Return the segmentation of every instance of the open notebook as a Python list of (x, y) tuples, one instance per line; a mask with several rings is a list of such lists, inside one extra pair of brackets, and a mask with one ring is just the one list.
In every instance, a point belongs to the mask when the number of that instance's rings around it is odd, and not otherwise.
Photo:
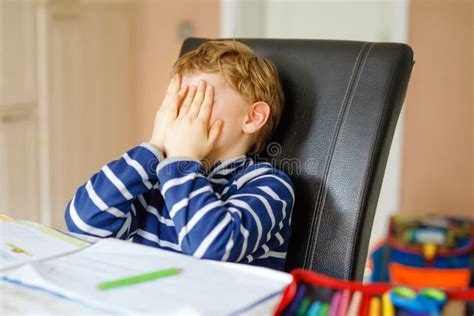
[(8, 221), (4, 222), (0, 221), (0, 271), (4, 271), (8, 269), (14, 268), (26, 263), (53, 257), (77, 251), (88, 246), (89, 243), (69, 236), (50, 228), (40, 224), (28, 221)]
[[(105, 312), (124, 314), (145, 314), (143, 313), (184, 315), (233, 314), (241, 313), (278, 294), (292, 281), (289, 274), (268, 269), (240, 264), (197, 259), (193, 257), (115, 239), (108, 238), (100, 241), (80, 251), (51, 259), (29, 263), (2, 275), (3, 281), (16, 283), (38, 289), (91, 306)], [(175, 276), (104, 291), (97, 289), (97, 283), (163, 269), (171, 267), (183, 269), (181, 273)]]

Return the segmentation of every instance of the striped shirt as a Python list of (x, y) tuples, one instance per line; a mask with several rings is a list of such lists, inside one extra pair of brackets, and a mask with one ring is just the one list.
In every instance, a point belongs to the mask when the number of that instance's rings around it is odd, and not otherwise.
[(294, 190), (289, 177), (266, 162), (256, 162), (245, 154), (223, 162), (217, 161), (207, 173), (201, 162), (186, 158), (166, 158), (151, 144), (143, 143), (124, 154), (120, 159), (110, 162), (78, 189), (75, 195), (66, 207), (65, 218), (68, 229), (72, 232), (100, 237), (114, 237), (190, 255), (201, 258), (243, 263), (283, 270), (290, 236), (291, 214), (294, 202)]

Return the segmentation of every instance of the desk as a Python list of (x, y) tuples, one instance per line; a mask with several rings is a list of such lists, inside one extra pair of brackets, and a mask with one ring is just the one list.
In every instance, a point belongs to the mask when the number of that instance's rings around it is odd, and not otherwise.
[[(34, 314), (57, 315), (75, 314), (80, 315), (98, 315), (102, 313), (92, 308), (77, 302), (61, 298), (45, 292), (6, 282), (0, 280), (0, 315), (19, 315)], [(245, 313), (245, 315), (271, 315), (278, 305), (281, 295), (278, 295), (259, 305)], [(73, 236), (93, 243), (98, 240), (91, 237), (68, 233)]]

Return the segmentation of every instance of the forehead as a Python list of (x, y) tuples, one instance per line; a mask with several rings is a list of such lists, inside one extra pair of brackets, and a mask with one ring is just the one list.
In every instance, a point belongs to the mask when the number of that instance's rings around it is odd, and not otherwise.
[(198, 85), (199, 80), (204, 80), (209, 84), (215, 87), (216, 88), (224, 88), (225, 84), (225, 83), (221, 75), (217, 73), (203, 73), (199, 72), (199, 73), (188, 74), (184, 74), (182, 77), (182, 84), (193, 85)]

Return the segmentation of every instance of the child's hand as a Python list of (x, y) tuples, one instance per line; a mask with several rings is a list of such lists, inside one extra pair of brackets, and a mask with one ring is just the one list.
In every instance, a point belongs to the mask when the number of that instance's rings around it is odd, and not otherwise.
[(182, 104), (177, 118), (169, 126), (166, 132), (165, 143), (165, 147), (168, 157), (187, 157), (200, 160), (206, 157), (213, 148), (221, 131), (223, 122), (218, 120), (209, 127), (209, 122), (213, 105), (214, 89), (211, 85), (206, 87), (206, 82), (201, 80), (196, 92), (195, 87), (190, 87), (185, 100)]
[(180, 88), (181, 84), (181, 76), (177, 73), (171, 80), (168, 87), (165, 97), (159, 109), (156, 114), (152, 136), (149, 142), (156, 147), (165, 155), (164, 140), (167, 127), (176, 119), (178, 112), (179, 106), (182, 101), (186, 95), (187, 87)]

